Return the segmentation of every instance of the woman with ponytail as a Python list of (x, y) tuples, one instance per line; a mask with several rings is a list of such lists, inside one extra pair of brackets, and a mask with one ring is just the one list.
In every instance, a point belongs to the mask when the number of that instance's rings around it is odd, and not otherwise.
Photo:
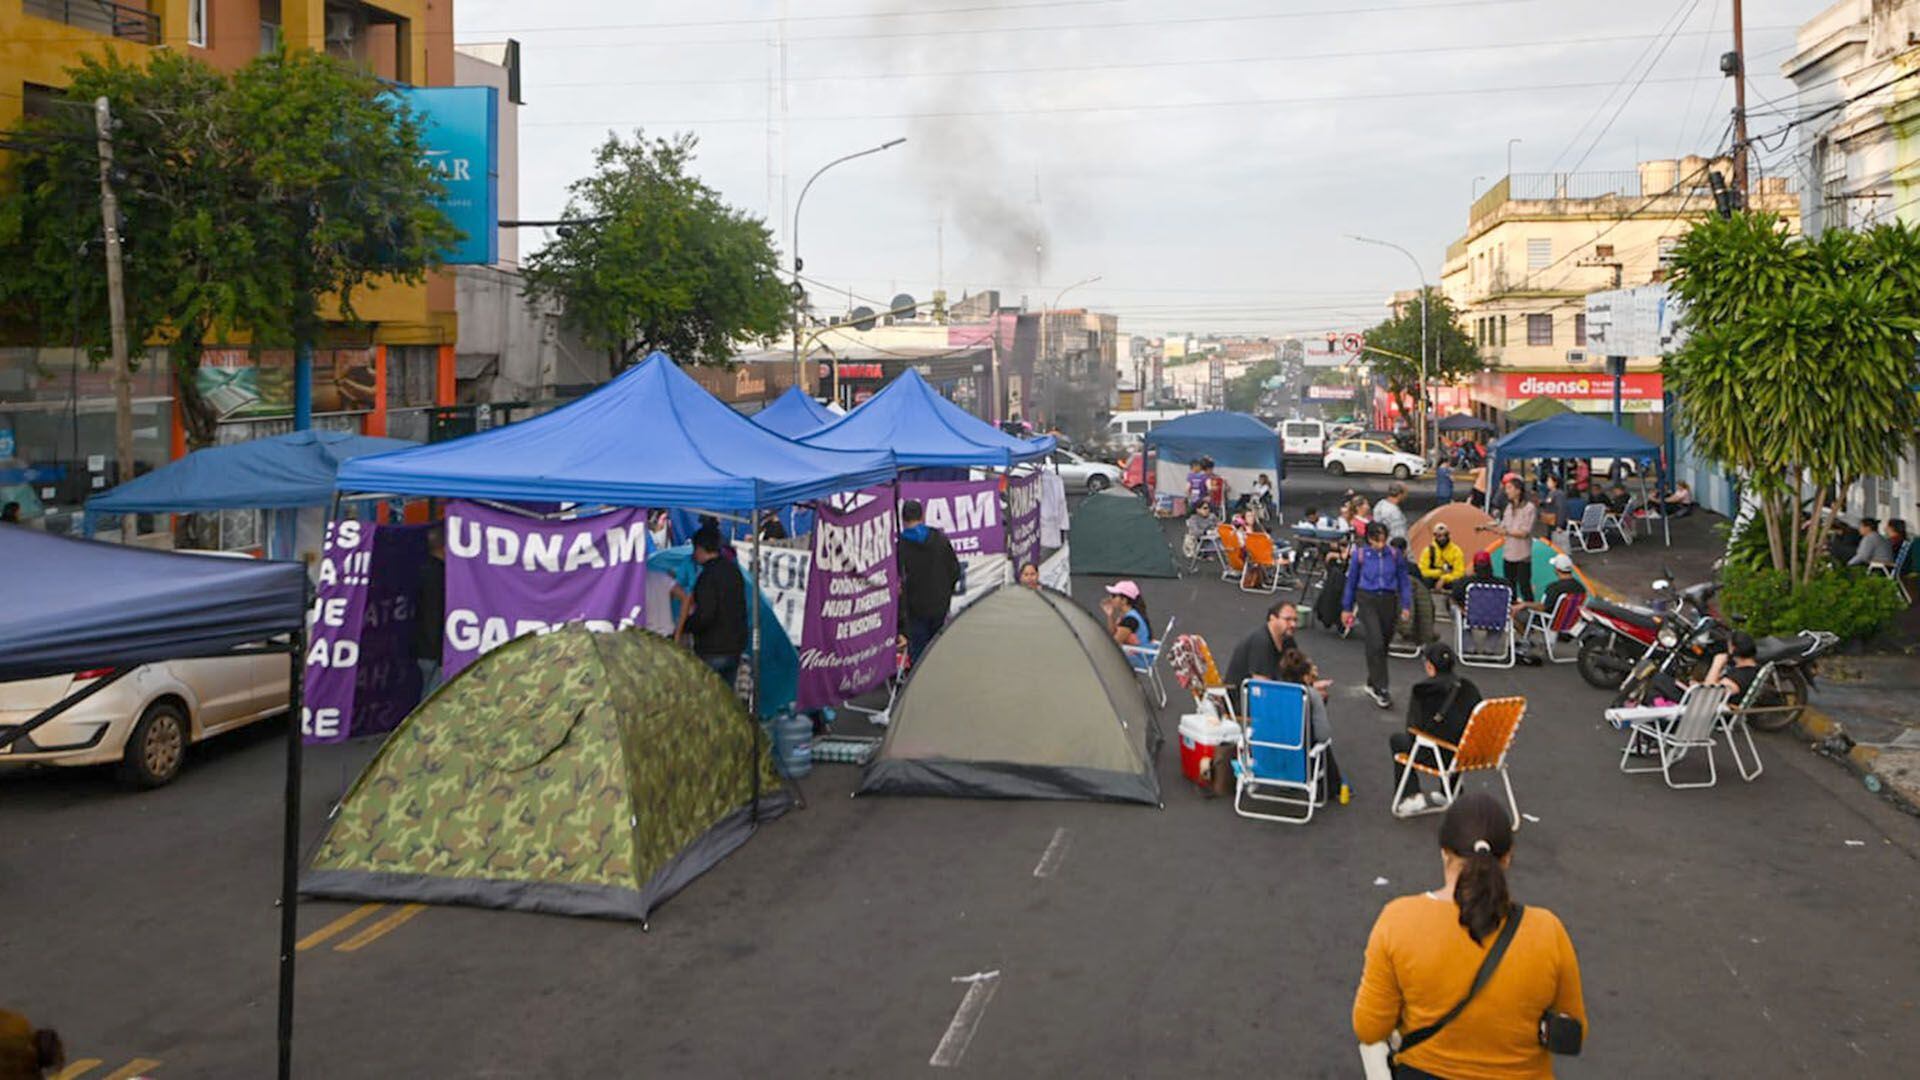
[[(1402, 1080), (1497, 1080), (1553, 1077), (1552, 1051), (1576, 1053), (1587, 1024), (1577, 960), (1565, 928), (1550, 910), (1514, 904), (1507, 885), (1514, 835), (1505, 807), (1490, 795), (1475, 792), (1455, 800), (1442, 821), (1439, 835), (1445, 882), (1437, 889), (1391, 901), (1380, 914), (1370, 935), (1351, 1020), (1361, 1045), (1384, 1043), (1395, 1029), (1403, 1034), (1391, 1075)], [(1504, 940), (1506, 944), (1481, 980), (1482, 965)]]

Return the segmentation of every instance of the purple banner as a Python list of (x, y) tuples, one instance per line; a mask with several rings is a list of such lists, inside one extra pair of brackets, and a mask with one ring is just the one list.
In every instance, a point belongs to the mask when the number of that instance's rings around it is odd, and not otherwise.
[(1024, 475), (1009, 478), (1007, 489), (1008, 514), (1007, 541), (1011, 564), (1016, 574), (1022, 566), (1039, 563), (1040, 551), (1041, 492), (1040, 476), (1036, 471)]
[(845, 512), (822, 505), (816, 517), (800, 652), (799, 708), (808, 709), (837, 704), (882, 685), (896, 671), (897, 601), (897, 526), (892, 490), (882, 487), (861, 492), (861, 505)]
[(376, 527), (370, 523), (348, 520), (328, 524), (316, 582), (314, 603), (308, 614), (309, 646), (305, 664), (301, 735), (308, 743), (336, 743), (353, 736), (389, 731), (408, 713), (419, 697), (421, 675), (409, 649), (416, 613), (414, 594), (424, 553), (424, 529)]
[(944, 533), (958, 556), (1004, 554), (1007, 550), (1000, 500), (998, 478), (980, 481), (900, 482), (901, 500), (914, 499), (923, 502), (926, 524)]
[(574, 520), (540, 520), (463, 501), (452, 502), (446, 517), (446, 598), (443, 669), (448, 680), (481, 655), (510, 640), (531, 633), (541, 633), (570, 622), (583, 622), (591, 629), (604, 631), (644, 625), (647, 536), (645, 511), (634, 507)]

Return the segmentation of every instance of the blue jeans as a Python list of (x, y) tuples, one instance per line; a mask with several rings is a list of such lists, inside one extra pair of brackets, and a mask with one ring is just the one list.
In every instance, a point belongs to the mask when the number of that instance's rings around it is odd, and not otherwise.
[(739, 668), (741, 664), (741, 655), (703, 656), (699, 658), (717, 674), (731, 691), (735, 688)]
[(921, 655), (931, 641), (943, 627), (945, 620), (944, 616), (930, 619), (907, 618), (904, 633), (907, 640), (908, 657), (910, 665), (917, 665)]

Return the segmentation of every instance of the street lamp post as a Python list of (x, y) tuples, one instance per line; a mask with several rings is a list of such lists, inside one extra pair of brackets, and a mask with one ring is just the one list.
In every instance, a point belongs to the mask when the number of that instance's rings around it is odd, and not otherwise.
[(804, 385), (800, 339), (800, 327), (804, 289), (799, 277), (804, 265), (799, 252), (799, 229), (800, 215), (807, 193), (820, 176), (835, 166), (851, 160), (885, 151), (906, 142), (905, 137), (899, 137), (877, 146), (840, 157), (829, 162), (813, 173), (802, 189), (795, 205), (791, 232), (793, 280), (792, 285), (793, 294), (791, 328), (795, 384)]
[[(1522, 143), (1523, 139), (1516, 137), (1507, 140), (1506, 155), (1507, 176), (1511, 186), (1512, 166), (1512, 151), (1514, 145)], [(1509, 198), (1513, 197), (1509, 191)]]
[(1358, 235), (1349, 235), (1351, 240), (1391, 248), (1406, 256), (1415, 267), (1421, 283), (1421, 321), (1420, 376), (1419, 393), (1417, 397), (1420, 414), (1417, 418), (1419, 447), (1422, 458), (1426, 457), (1428, 452), (1427, 413), (1427, 388), (1429, 364), (1428, 331), (1428, 302), (1430, 290), (1419, 260), (1409, 251), (1398, 244)]

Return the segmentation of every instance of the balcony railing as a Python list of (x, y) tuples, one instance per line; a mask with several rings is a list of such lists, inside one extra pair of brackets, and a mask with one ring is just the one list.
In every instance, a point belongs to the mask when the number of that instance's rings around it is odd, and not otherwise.
[(159, 15), (144, 8), (102, 0), (23, 0), (23, 13), (120, 39), (150, 45), (158, 45), (161, 41), (161, 24)]

